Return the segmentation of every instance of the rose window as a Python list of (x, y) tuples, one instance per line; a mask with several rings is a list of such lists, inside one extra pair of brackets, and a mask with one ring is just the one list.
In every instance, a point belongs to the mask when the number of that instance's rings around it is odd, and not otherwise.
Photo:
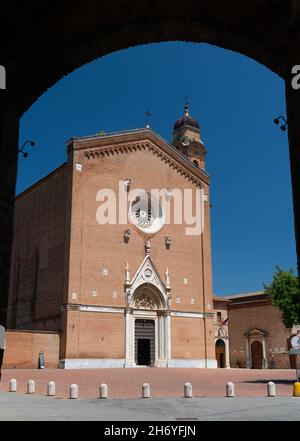
[(136, 227), (142, 231), (147, 234), (153, 234), (159, 231), (163, 226), (165, 221), (162, 207), (155, 195), (149, 192), (141, 191), (134, 196), (131, 202), (129, 215), (131, 221)]
[(154, 219), (150, 208), (146, 206), (144, 206), (136, 209), (133, 214), (135, 221), (136, 226), (142, 229), (149, 228), (152, 224), (153, 226)]

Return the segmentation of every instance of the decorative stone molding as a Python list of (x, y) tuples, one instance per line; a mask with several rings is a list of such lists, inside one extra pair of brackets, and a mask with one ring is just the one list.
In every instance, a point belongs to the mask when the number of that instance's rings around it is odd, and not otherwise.
[(167, 268), (165, 276), (166, 278), (166, 288), (169, 293), (171, 290), (171, 281), (169, 269)]
[(176, 317), (193, 318), (202, 319), (204, 318), (204, 314), (202, 313), (196, 313), (182, 312), (172, 311), (171, 314), (172, 317)]
[(167, 250), (170, 250), (172, 244), (172, 240), (170, 236), (166, 236), (165, 239), (165, 245)]
[[(168, 310), (164, 310), (158, 311), (154, 301), (148, 296), (143, 296), (141, 293), (141, 296), (136, 298), (134, 302), (131, 306), (125, 307), (116, 307), (88, 305), (79, 305), (67, 304), (62, 306), (62, 311), (66, 311), (68, 310), (84, 312), (103, 313), (110, 313), (121, 314), (123, 315), (127, 313), (132, 314), (135, 308), (137, 311), (143, 309), (145, 310), (152, 311), (155, 310), (157, 314), (161, 314), (164, 316), (201, 319), (206, 318), (211, 318), (209, 314), (201, 313), (174, 311)], [(154, 305), (154, 308), (151, 306)], [(151, 299), (151, 301), (148, 300)]]
[(171, 357), (171, 321), (168, 312), (170, 305), (170, 293), (171, 289), (164, 284), (150, 256), (151, 255), (147, 255), (130, 283), (126, 283), (125, 290), (127, 300), (126, 323), (126, 367), (135, 367), (137, 362), (135, 350), (135, 324), (137, 320), (153, 320), (155, 327), (155, 360), (154, 365), (158, 367), (167, 367), (167, 362)]
[(145, 248), (146, 254), (150, 256), (151, 252), (151, 242), (149, 239), (146, 243)]
[[(192, 182), (198, 188), (203, 188), (203, 182), (209, 184), (209, 177), (203, 169), (198, 169), (182, 154), (173, 146), (167, 143), (152, 130), (149, 129), (140, 131), (140, 136), (145, 131), (145, 140), (126, 142), (120, 142), (120, 136), (118, 136), (114, 139), (110, 136), (106, 137), (107, 145), (102, 145), (105, 141), (105, 137), (101, 137), (99, 141), (100, 146), (95, 145), (96, 139), (91, 138), (90, 140), (94, 146), (92, 147), (89, 146), (84, 153), (85, 157), (89, 160), (97, 160), (112, 156), (122, 155), (142, 151), (149, 151), (163, 162), (190, 182)], [(79, 139), (80, 144), (90, 141), (89, 139)], [(127, 138), (131, 138), (130, 133), (123, 135)], [(76, 146), (76, 139), (74, 142)]]
[(128, 306), (133, 306), (136, 300), (131, 297), (136, 293), (139, 295), (138, 291), (144, 284), (148, 289), (152, 287), (156, 292), (160, 294), (161, 305), (157, 305), (157, 309), (168, 309), (170, 294), (170, 289), (167, 289), (160, 276), (150, 256), (151, 255), (147, 255), (137, 272), (133, 278), (130, 284), (127, 285), (127, 296)]
[(90, 160), (93, 159), (99, 159), (111, 156), (126, 154), (139, 151), (147, 150), (153, 153), (154, 157), (155, 156), (171, 168), (190, 182), (195, 185), (200, 189), (202, 182), (196, 178), (185, 168), (181, 166), (174, 160), (166, 154), (162, 153), (154, 144), (150, 143), (146, 143), (144, 144), (136, 144), (138, 145), (131, 144), (123, 146), (121, 145), (117, 148), (114, 146), (109, 146), (104, 149), (95, 150), (95, 149), (85, 152), (86, 158)]
[(131, 236), (131, 231), (132, 230), (128, 229), (124, 232), (124, 243), (127, 244), (129, 243)]
[(215, 336), (218, 338), (227, 338), (228, 336), (228, 327), (222, 326), (223, 325), (218, 325), (216, 326), (215, 327)]
[(264, 338), (268, 336), (268, 333), (265, 331), (261, 330), (254, 328), (256, 329), (252, 329), (246, 333), (245, 332), (245, 336), (249, 338), (250, 339)]
[(147, 310), (147, 309), (152, 310), (156, 309), (156, 305), (155, 305), (153, 300), (151, 297), (144, 294), (143, 294), (136, 298), (134, 305), (134, 308), (138, 309), (142, 309)]
[(64, 304), (66, 305), (62, 305), (61, 310), (64, 311), (77, 311), (84, 312), (103, 313), (107, 313), (124, 314), (125, 310), (125, 308), (121, 307), (98, 306), (90, 305), (84, 305)]
[(130, 286), (130, 271), (129, 264), (128, 261), (125, 269), (125, 287)]

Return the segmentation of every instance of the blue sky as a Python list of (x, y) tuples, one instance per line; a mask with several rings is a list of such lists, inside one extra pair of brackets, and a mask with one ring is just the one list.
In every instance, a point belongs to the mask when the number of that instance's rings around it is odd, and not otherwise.
[(33, 149), (29, 147), (30, 157), (26, 160), (20, 157), (17, 189), (18, 193), (37, 181), (66, 160), (66, 141), (73, 136), (83, 136), (97, 133), (102, 130), (112, 132), (145, 126), (145, 112), (149, 107), (154, 114), (151, 125), (164, 139), (171, 142), (173, 124), (183, 113), (184, 97), (189, 96), (191, 115), (200, 121), (202, 136), (208, 150), (207, 169), (211, 176), (213, 272), (214, 292), (221, 295), (262, 289), (263, 283), (271, 280), (276, 264), (286, 269), (296, 268), (296, 261), (287, 135), (273, 124), (273, 119), (280, 114), (286, 115), (284, 83), (278, 76), (253, 60), (236, 53), (208, 45), (172, 42), (135, 47), (108, 55), (82, 67), (63, 79), (36, 101), (21, 120), (20, 145), (27, 139), (33, 139), (38, 145)]

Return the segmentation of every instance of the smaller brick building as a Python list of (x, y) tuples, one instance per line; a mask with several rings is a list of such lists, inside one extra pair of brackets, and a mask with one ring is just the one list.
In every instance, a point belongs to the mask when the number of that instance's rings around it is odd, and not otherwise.
[[(274, 306), (271, 301), (263, 291), (257, 292), (227, 296), (222, 299), (229, 302), (226, 305), (228, 312), (228, 327), (230, 347), (230, 365), (232, 368), (267, 369), (284, 369), (295, 368), (295, 356), (289, 356), (289, 338), (292, 334), (297, 332), (297, 327), (293, 329), (285, 327), (282, 321), (280, 309)], [(220, 301), (215, 300), (215, 309), (219, 311)]]

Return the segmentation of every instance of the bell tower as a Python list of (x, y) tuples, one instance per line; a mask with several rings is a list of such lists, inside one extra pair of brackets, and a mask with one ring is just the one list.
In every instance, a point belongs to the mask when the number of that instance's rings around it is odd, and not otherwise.
[(190, 116), (189, 103), (186, 101), (184, 113), (184, 116), (178, 120), (175, 124), (173, 132), (173, 146), (175, 147), (189, 159), (197, 168), (205, 169), (205, 159), (207, 152), (203, 142), (201, 138), (200, 128), (199, 124), (196, 119)]

